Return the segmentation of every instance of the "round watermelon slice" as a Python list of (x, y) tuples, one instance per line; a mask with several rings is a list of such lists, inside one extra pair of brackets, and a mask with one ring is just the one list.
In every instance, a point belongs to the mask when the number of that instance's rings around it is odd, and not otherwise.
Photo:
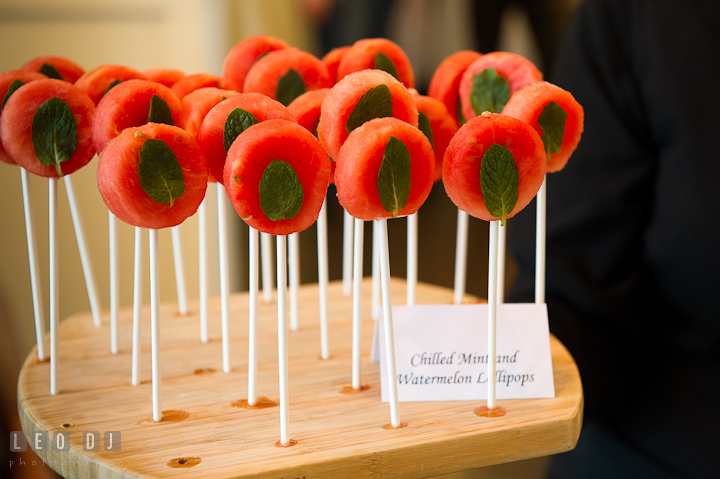
[(139, 71), (129, 67), (120, 65), (103, 65), (85, 73), (75, 82), (75, 86), (87, 94), (96, 106), (109, 89), (124, 81), (132, 79), (147, 80), (149, 79)]
[[(469, 65), (463, 74), (460, 82), (459, 93), (463, 114), (466, 120), (473, 118), (483, 112), (475, 109), (483, 110), (477, 105), (473, 106), (472, 93), (476, 76), (483, 75), (489, 78), (498, 76), (506, 82), (504, 87), (507, 95), (505, 102), (514, 94), (526, 85), (543, 79), (542, 74), (532, 62), (520, 55), (507, 52), (492, 52), (482, 56)], [(497, 110), (490, 113), (500, 113), (505, 103), (497, 104)]]
[(172, 85), (171, 90), (175, 93), (178, 98), (182, 100), (184, 96), (200, 88), (210, 87), (229, 90), (241, 91), (242, 85), (237, 85), (233, 82), (213, 74), (205, 73), (199, 73), (183, 77)]
[(150, 69), (143, 72), (148, 80), (160, 83), (169, 88), (175, 83), (186, 76), (184, 72), (178, 69), (166, 68), (153, 68), (155, 69)]
[(321, 61), (325, 64), (328, 70), (331, 80), (334, 85), (338, 80), (338, 76), (337, 74), (340, 61), (345, 52), (347, 52), (350, 48), (350, 46), (345, 46), (341, 47), (338, 47), (331, 50), (326, 54), (322, 57)]
[(330, 87), (333, 84), (325, 64), (313, 55), (295, 48), (286, 48), (271, 52), (256, 61), (247, 74), (243, 88), (243, 92), (258, 92), (276, 100), (286, 106), (299, 96), (307, 91)]
[(68, 82), (54, 79), (42, 79), (28, 82), (15, 91), (9, 98), (0, 116), (0, 130), (2, 134), (2, 143), (7, 153), (17, 164), (34, 174), (45, 177), (58, 177), (72, 173), (88, 163), (95, 154), (92, 138), (91, 128), (95, 111), (95, 106), (87, 95)]
[(415, 93), (413, 94), (419, 113), (419, 129), (429, 138), (435, 154), (435, 174), (434, 181), (438, 181), (442, 176), (442, 164), (445, 151), (453, 136), (458, 129), (457, 123), (450, 114), (444, 104), (437, 99)]
[(178, 225), (195, 212), (205, 196), (208, 173), (205, 158), (194, 137), (180, 128), (163, 124), (150, 123), (139, 127), (126, 129), (118, 136), (110, 141), (99, 157), (97, 173), (98, 186), (102, 197), (109, 210), (124, 222), (138, 227), (159, 229)]
[[(445, 153), (442, 178), (448, 196), (460, 209), (475, 217), (488, 221), (502, 219), (503, 211), (498, 214), (497, 205), (504, 209), (504, 218), (511, 218), (527, 205), (537, 193), (543, 181), (546, 161), (542, 142), (538, 134), (527, 124), (509, 116), (485, 112), (479, 116), (470, 120), (460, 128), (451, 141)], [(494, 195), (486, 201), (483, 195), (481, 180), (491, 187), (489, 191)], [(481, 167), (486, 160), (487, 176), (481, 179)], [(506, 150), (509, 152), (515, 165), (515, 171), (508, 160)], [(511, 184), (517, 180), (517, 186), (514, 192)], [(498, 196), (497, 185), (503, 185)]]
[(325, 151), (317, 139), (297, 123), (284, 120), (267, 120), (248, 129), (233, 143), (228, 153), (224, 173), (224, 180), (230, 201), (241, 218), (250, 226), (262, 232), (275, 235), (286, 235), (304, 230), (317, 220), (329, 183), (330, 161)]
[(467, 67), (476, 60), (482, 56), (479, 52), (467, 50), (454, 53), (441, 62), (433, 74), (428, 90), (428, 96), (438, 99), (444, 103), (448, 111), (458, 123), (460, 125), (465, 123), (465, 118), (460, 116), (459, 87), (462, 76)]
[(584, 111), (582, 107), (569, 92), (557, 86), (547, 82), (538, 82), (527, 85), (512, 96), (502, 113), (517, 118), (529, 124), (542, 138), (548, 160), (547, 165), (547, 172), (557, 172), (563, 168), (579, 143), (584, 125)]
[[(317, 128), (321, 112), (321, 104), (329, 91), (329, 87), (317, 90), (309, 91), (295, 99), (288, 107), (289, 110), (299, 124), (317, 137)], [(334, 183), (334, 174), (335, 166), (334, 159), (330, 157), (331, 163), (331, 169), (330, 182)]]
[(367, 221), (383, 218), (390, 218), (410, 215), (416, 212), (428, 197), (433, 183), (435, 163), (434, 154), (429, 141), (421, 131), (405, 122), (394, 118), (378, 118), (367, 122), (353, 131), (340, 150), (335, 175), (335, 181), (339, 203), (354, 217)]
[[(225, 164), (227, 151), (225, 138), (226, 126), (229, 117), (228, 131), (234, 130), (242, 135), (244, 130), (252, 128), (252, 124), (272, 119), (282, 119), (295, 122), (294, 118), (287, 108), (278, 102), (260, 93), (241, 93), (233, 96), (217, 104), (208, 112), (203, 120), (198, 133), (198, 141), (206, 156), (210, 172), (216, 181), (223, 183), (223, 169)], [(249, 117), (248, 113), (253, 116), (254, 120)], [(238, 130), (237, 125), (242, 125)]]
[[(46, 76), (36, 72), (21, 70), (14, 70), (0, 74), (0, 100), (2, 103), (2, 108), (15, 90), (26, 83), (37, 80), (47, 79)], [(2, 131), (0, 131), (0, 161), (10, 164), (15, 164), (15, 162), (6, 152), (2, 144)]]
[(255, 62), (261, 57), (270, 52), (289, 47), (286, 42), (276, 37), (265, 35), (259, 35), (246, 38), (234, 46), (227, 55), (224, 61), (221, 75), (231, 81), (241, 89), (244, 84), (246, 75)]
[(207, 87), (195, 90), (187, 95), (182, 100), (183, 107), (179, 126), (187, 131), (192, 135), (197, 137), (203, 120), (209, 111), (217, 104), (233, 95), (237, 95), (238, 91)]
[(418, 111), (410, 92), (390, 74), (379, 70), (362, 70), (348, 75), (331, 88), (322, 103), (320, 120), (317, 129), (318, 137), (330, 156), (336, 160), (340, 149), (352, 129), (364, 119), (391, 116), (406, 122), (415, 127), (418, 125)]
[(356, 42), (343, 54), (338, 67), (337, 76), (338, 82), (351, 73), (367, 69), (380, 69), (391, 74), (408, 88), (414, 88), (415, 84), (414, 72), (406, 54), (397, 44), (384, 38), (374, 38), (370, 39), (363, 39)]
[(50, 78), (64, 80), (74, 84), (84, 73), (84, 69), (74, 62), (64, 57), (50, 56), (41, 56), (31, 60), (21, 67), (22, 70), (39, 72)]
[(98, 152), (102, 151), (108, 141), (117, 136), (126, 128), (141, 126), (149, 121), (153, 101), (163, 100), (170, 112), (170, 118), (167, 118), (167, 110), (163, 107), (155, 110), (165, 121), (156, 120), (155, 122), (162, 122), (175, 125), (179, 123), (182, 105), (176, 95), (168, 88), (158, 83), (144, 80), (128, 80), (117, 85), (107, 92), (98, 105), (97, 112), (92, 128), (93, 141)]

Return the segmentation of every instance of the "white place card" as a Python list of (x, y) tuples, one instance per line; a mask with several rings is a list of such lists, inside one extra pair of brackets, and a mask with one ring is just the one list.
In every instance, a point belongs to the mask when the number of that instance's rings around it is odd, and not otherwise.
[[(457, 305), (393, 306), (393, 317), (398, 395), (400, 402), (464, 400), (487, 400), (488, 363), (487, 332), (488, 308), (486, 304)], [(546, 304), (523, 303), (498, 305), (496, 351), (496, 399), (554, 398), (555, 394)], [(382, 311), (377, 320), (373, 340), (373, 361), (380, 360), (382, 402), (388, 402), (383, 316)]]

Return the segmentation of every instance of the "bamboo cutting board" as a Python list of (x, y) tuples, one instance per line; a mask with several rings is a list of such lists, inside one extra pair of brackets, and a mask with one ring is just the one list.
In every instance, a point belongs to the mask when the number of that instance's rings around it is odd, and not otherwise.
[[(64, 477), (81, 478), (294, 478), (367, 477), (420, 478), (563, 452), (575, 447), (582, 423), (583, 397), (578, 369), (562, 343), (551, 337), (556, 399), (500, 400), (508, 414), (498, 418), (477, 417), (472, 409), (485, 403), (472, 401), (400, 403), (400, 419), (408, 426), (398, 429), (383, 428), (390, 422), (389, 405), (380, 402), (379, 364), (370, 363), (370, 347), (374, 322), (370, 317), (370, 279), (363, 283), (364, 304), (362, 382), (371, 387), (358, 394), (342, 394), (343, 387), (350, 382), (352, 298), (343, 296), (340, 281), (329, 284), (330, 360), (320, 360), (318, 285), (300, 287), (300, 331), (289, 333), (290, 435), (298, 444), (285, 448), (274, 446), (279, 437), (279, 408), (245, 409), (231, 405), (247, 397), (247, 292), (230, 297), (231, 373), (222, 373), (219, 299), (210, 300), (209, 326), (210, 342), (200, 343), (198, 305), (191, 302), (188, 316), (178, 316), (176, 304), (162, 304), (160, 325), (162, 382), (162, 407), (167, 421), (152, 423), (151, 408), (149, 306), (143, 311), (141, 385), (130, 385), (132, 310), (122, 310), (119, 320), (118, 355), (109, 354), (109, 318), (101, 328), (94, 327), (89, 313), (72, 316), (60, 324), (60, 393), (54, 397), (49, 394), (49, 363), (38, 363), (33, 350), (22, 368), (18, 386), (18, 405), (24, 431), (68, 431), (72, 448), (69, 452), (39, 451), (40, 458)], [(263, 304), (261, 299), (258, 333), (259, 351), (258, 394), (278, 402), (276, 303)], [(83, 431), (120, 431), (120, 451), (83, 452)], [(419, 283), (416, 294), (420, 304), (452, 303), (452, 290)], [(405, 281), (392, 279), (393, 304), (405, 304)]]

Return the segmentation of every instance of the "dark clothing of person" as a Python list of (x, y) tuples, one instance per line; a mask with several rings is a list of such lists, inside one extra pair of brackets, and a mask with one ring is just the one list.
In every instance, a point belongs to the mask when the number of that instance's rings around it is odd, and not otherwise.
[[(558, 54), (550, 80), (572, 93), (585, 110), (585, 131), (578, 148), (564, 170), (547, 176), (547, 301), (551, 331), (568, 347), (579, 367), (586, 398), (585, 425), (576, 450), (556, 457), (551, 471), (555, 478), (720, 477), (720, 200), (720, 113), (720, 2), (709, 0), (585, 0)], [(520, 274), (509, 300), (533, 300), (535, 208), (531, 205), (509, 224), (509, 248), (519, 261)]]

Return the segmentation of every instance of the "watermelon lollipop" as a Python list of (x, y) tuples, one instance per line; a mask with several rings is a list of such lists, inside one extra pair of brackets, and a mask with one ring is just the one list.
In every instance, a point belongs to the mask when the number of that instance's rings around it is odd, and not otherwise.
[(469, 65), (482, 56), (478, 52), (467, 50), (454, 53), (441, 62), (433, 74), (428, 90), (428, 96), (438, 99), (444, 103), (448, 111), (460, 125), (464, 124), (466, 120), (462, 115), (459, 97), (459, 87), (462, 76)]
[(180, 70), (169, 68), (153, 68), (143, 72), (148, 80), (160, 83), (169, 88), (175, 83), (187, 75)]
[(222, 71), (222, 76), (242, 88), (247, 74), (250, 69), (257, 60), (268, 53), (277, 50), (290, 47), (287, 43), (280, 39), (272, 36), (264, 35), (258, 35), (246, 38), (234, 46), (227, 55), (224, 61)]
[(419, 129), (429, 138), (435, 154), (435, 174), (434, 181), (438, 181), (442, 176), (442, 163), (445, 151), (453, 136), (458, 128), (457, 123), (448, 111), (444, 103), (432, 97), (420, 95), (415, 92), (413, 96), (419, 112)]
[[(239, 94), (237, 91), (210, 87), (206, 87), (195, 90), (183, 97), (182, 102), (183, 107), (179, 125), (193, 136), (197, 137), (203, 120), (209, 111), (217, 104), (233, 95)], [(215, 181), (211, 174), (210, 179)]]
[[(7, 101), (14, 92), (23, 85), (31, 81), (46, 79), (46, 76), (36, 72), (20, 70), (14, 70), (0, 74), (0, 95), (3, 109)], [(0, 161), (10, 164), (15, 164), (15, 161), (6, 153), (1, 141), (2, 137), (2, 131), (0, 131)]]
[(29, 82), (14, 92), (7, 101), (0, 117), (0, 128), (3, 145), (8, 155), (18, 164), (30, 172), (43, 177), (57, 177), (70, 174), (88, 163), (95, 154), (91, 132), (91, 126), (95, 112), (95, 106), (87, 95), (68, 82), (52, 79), (44, 79)]
[(406, 54), (395, 42), (382, 38), (373, 38), (371, 39), (363, 39), (356, 42), (348, 50), (343, 53), (337, 71), (337, 81), (341, 80), (346, 76), (351, 73), (367, 69), (377, 69), (382, 70), (390, 74), (408, 88), (414, 88), (415, 84), (414, 72)]
[(350, 46), (344, 46), (342, 47), (338, 47), (333, 49), (323, 56), (321, 60), (326, 66), (330, 75), (333, 84), (337, 82), (337, 73), (340, 61), (345, 52), (347, 52), (350, 48)]
[(21, 67), (22, 70), (39, 72), (50, 78), (68, 81), (73, 84), (83, 75), (84, 69), (74, 62), (63, 57), (51, 56), (41, 56), (31, 60)]
[(193, 91), (201, 88), (210, 87), (230, 90), (241, 91), (242, 85), (238, 85), (231, 81), (213, 74), (205, 73), (199, 73), (183, 77), (173, 84), (171, 88), (178, 98), (182, 100), (185, 96)]
[(481, 56), (467, 67), (462, 76), (459, 87), (459, 92), (463, 115), (467, 121), (487, 110), (493, 113), (500, 113), (511, 96), (527, 84), (542, 80), (543, 76), (533, 63), (520, 55), (506, 52), (493, 52)]
[(107, 143), (127, 128), (140, 126), (150, 122), (175, 125), (179, 122), (182, 104), (175, 94), (168, 88), (158, 83), (144, 80), (129, 80), (119, 84), (106, 93), (98, 105), (97, 114), (93, 123), (92, 130), (93, 141), (98, 152), (102, 151)]
[(277, 100), (285, 106), (289, 105), (293, 100), (307, 91), (315, 90), (332, 86), (333, 82), (324, 63), (310, 53), (304, 52), (296, 48), (286, 48), (269, 53), (256, 61), (247, 74), (243, 88), (243, 92), (259, 92)]
[(98, 104), (107, 91), (123, 81), (132, 79), (147, 80), (147, 77), (142, 73), (130, 67), (119, 65), (103, 65), (85, 73), (75, 82), (75, 86), (87, 94), (96, 105)]

